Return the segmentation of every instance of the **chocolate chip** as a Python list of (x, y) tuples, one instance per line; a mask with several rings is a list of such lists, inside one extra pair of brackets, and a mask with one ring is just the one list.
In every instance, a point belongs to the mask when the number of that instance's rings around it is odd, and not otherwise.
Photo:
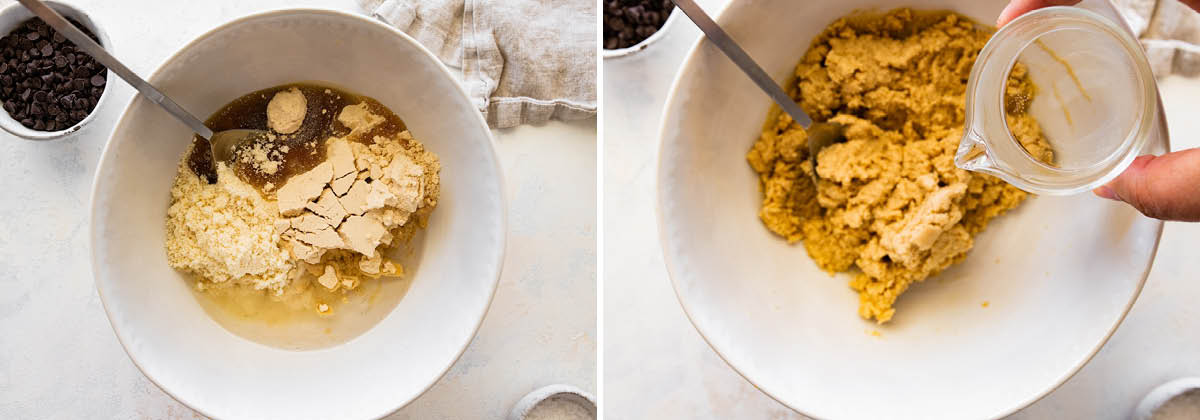
[(91, 77), (90, 81), (92, 86), (97, 87), (104, 86), (106, 82), (106, 78), (100, 74), (96, 74)]
[(26, 39), (30, 40), (31, 41), (35, 41), (39, 39), (41, 35), (37, 32), (26, 33)]
[(86, 88), (88, 84), (88, 81), (82, 78), (77, 78), (73, 80), (73, 88), (77, 90), (81, 90)]
[(48, 101), (48, 96), (49, 96), (46, 91), (37, 91), (34, 95), (34, 100), (37, 102), (41, 102), (43, 103)]
[(53, 120), (49, 120), (45, 125), (45, 130), (48, 131), (57, 131), (58, 129), (57, 122)]

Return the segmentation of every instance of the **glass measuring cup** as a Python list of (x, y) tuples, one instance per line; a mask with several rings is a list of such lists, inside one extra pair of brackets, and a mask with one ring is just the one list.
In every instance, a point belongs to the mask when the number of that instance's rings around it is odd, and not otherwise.
[[(1131, 163), (1154, 133), (1159, 108), (1156, 85), (1143, 50), (1130, 32), (1111, 18), (1081, 7), (1058, 6), (1039, 9), (1021, 16), (997, 31), (981, 51), (972, 69), (967, 88), (964, 135), (956, 154), (955, 163), (960, 168), (994, 175), (1023, 190), (1040, 194), (1061, 195), (1072, 194), (1096, 188), (1113, 179)], [(1025, 66), (1038, 92), (1026, 108), (1038, 122), (1054, 153), (1053, 163), (1044, 163), (1031, 156), (1012, 135), (1006, 119), (1006, 83), (1014, 65), (1019, 62)]]

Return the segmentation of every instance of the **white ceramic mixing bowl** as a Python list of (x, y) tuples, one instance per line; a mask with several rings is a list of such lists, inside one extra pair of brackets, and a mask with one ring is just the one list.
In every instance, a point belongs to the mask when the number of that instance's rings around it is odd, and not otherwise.
[[(791, 408), (817, 418), (872, 419), (994, 418), (1009, 414), (1049, 393), (1086, 363), (1116, 328), (1141, 290), (1155, 252), (1163, 223), (1145, 218), (1130, 207), (1085, 194), (1067, 197), (1033, 197), (1015, 210), (995, 220), (978, 238), (966, 261), (915, 287), (899, 300), (895, 319), (883, 327), (861, 320), (856, 313), (859, 298), (848, 286), (849, 275), (830, 276), (817, 268), (800, 244), (791, 245), (767, 231), (757, 217), (761, 198), (756, 177), (743, 157), (758, 135), (771, 101), (711, 44), (701, 40), (684, 63), (665, 107), (659, 170), (659, 228), (666, 261), (678, 298), (695, 327), (730, 365), (760, 389)], [(833, 3), (780, 0), (730, 2), (717, 21), (778, 81), (785, 80), (817, 34), (837, 18), (858, 9), (886, 10), (901, 6), (935, 10), (952, 9), (986, 23), (992, 23), (1006, 2), (935, 0), (891, 2), (848, 0)], [(1159, 119), (1158, 133), (1146, 153), (1161, 153), (1167, 149), (1165, 120)]]
[(192, 136), (186, 127), (140, 96), (133, 99), (117, 125), (99, 163), (92, 200), (91, 246), (94, 280), (115, 331), (134, 363), (154, 382), (177, 399), (209, 417), (233, 419), (358, 419), (382, 417), (413, 400), (435, 382), (463, 352), (483, 319), (497, 284), (506, 235), (502, 178), (485, 121), (444, 66), (431, 53), (400, 32), (369, 19), (338, 12), (315, 10), (288, 10), (260, 14), (236, 20), (201, 36), (170, 58), (148, 79), (190, 111), (206, 116), (234, 98), (259, 89), (296, 81), (322, 81), (375, 98), (404, 119), (412, 133), (441, 158), (441, 199), (425, 233), (419, 263), (410, 268), (411, 286), (394, 309), (365, 334), (334, 347), (308, 351), (289, 351), (248, 341), (222, 328), (199, 306), (184, 277), (167, 266), (164, 249), (166, 208), (177, 165)]

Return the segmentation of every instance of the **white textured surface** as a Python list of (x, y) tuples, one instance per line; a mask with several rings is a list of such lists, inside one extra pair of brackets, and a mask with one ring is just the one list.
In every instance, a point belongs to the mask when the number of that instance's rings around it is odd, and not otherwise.
[[(802, 418), (761, 393), (720, 360), (695, 331), (679, 307), (662, 262), (654, 216), (654, 196), (659, 118), (672, 78), (687, 50), (701, 34), (693, 26), (679, 21), (662, 40), (637, 55), (604, 61), (604, 112), (605, 317), (604, 410), (609, 419), (666, 418)], [(1150, 279), (1134, 309), (1106, 346), (1076, 377), (1041, 401), (1013, 416), (1019, 418), (1127, 418), (1140, 398), (1153, 387), (1174, 377), (1200, 374), (1200, 313), (1193, 303), (1200, 292), (1199, 264), (1194, 257), (1200, 241), (1200, 224), (1168, 223)], [(1200, 81), (1173, 78), (1161, 83), (1174, 149), (1200, 146), (1200, 123), (1192, 117), (1200, 108)], [(715, 14), (723, 0), (700, 1), (707, 11)]]
[[(110, 129), (134, 90), (116, 81), (113, 100), (79, 136), (51, 143), (35, 143), (0, 134), (0, 190), (7, 192), (0, 204), (0, 369), (0, 418), (192, 418), (197, 415), (159, 390), (135, 368), (116, 341), (96, 294), (87, 260), (87, 205), (95, 166)], [(500, 285), (480, 332), (460, 360), (429, 392), (390, 418), (501, 418), (522, 395), (545, 384), (568, 383), (595, 392), (595, 133), (593, 120), (567, 124), (557, 123), (495, 132), (510, 204), (508, 250)], [(229, 19), (259, 11), (285, 7), (320, 7), (358, 12), (353, 0), (261, 0), (252, 5), (230, 0), (199, 2), (124, 1), (118, 6), (100, 0), (69, 1), (86, 10), (108, 30), (117, 54), (135, 71), (146, 75), (187, 41)]]

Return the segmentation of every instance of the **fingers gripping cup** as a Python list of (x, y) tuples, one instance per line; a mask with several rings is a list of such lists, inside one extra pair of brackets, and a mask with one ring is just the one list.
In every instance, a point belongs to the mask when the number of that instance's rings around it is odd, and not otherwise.
[[(999, 30), (981, 51), (972, 69), (967, 89), (964, 136), (957, 151), (955, 162), (960, 168), (992, 174), (1023, 190), (1040, 194), (1063, 195), (1081, 192), (1100, 186), (1115, 177), (1129, 165), (1155, 131), (1158, 108), (1156, 84), (1143, 51), (1132, 35), (1112, 19), (1081, 7), (1060, 6), (1041, 9), (1023, 15)], [(1038, 121), (1054, 155), (1051, 162), (1038, 161), (1012, 134), (1005, 112), (1012, 107), (1022, 107)], [(1009, 76), (1018, 66), (1028, 73), (1037, 89), (1032, 98), (1006, 91)]]

